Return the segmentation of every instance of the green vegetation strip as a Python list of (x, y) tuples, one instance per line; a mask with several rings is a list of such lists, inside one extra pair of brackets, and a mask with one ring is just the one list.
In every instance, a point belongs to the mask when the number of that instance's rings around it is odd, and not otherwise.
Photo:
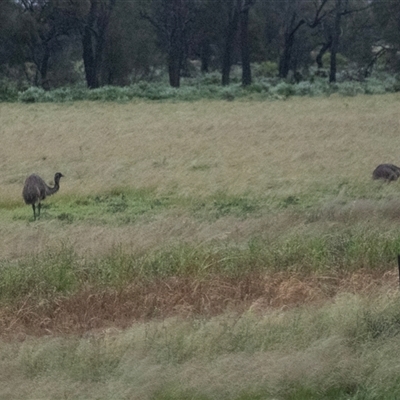
[(361, 268), (372, 270), (384, 270), (392, 267), (397, 255), (400, 251), (400, 230), (382, 234), (378, 231), (357, 228), (353, 230), (321, 232), (313, 235), (301, 233), (287, 236), (274, 240), (267, 240), (260, 237), (253, 238), (246, 243), (236, 246), (218, 242), (199, 245), (180, 243), (142, 254), (131, 254), (116, 248), (110, 254), (97, 258), (80, 258), (71, 247), (63, 247), (17, 261), (3, 261), (0, 266), (0, 301), (4, 303), (13, 302), (29, 296), (35, 298), (50, 298), (55, 295), (76, 293), (87, 285), (110, 288), (121, 288), (139, 280), (148, 282), (154, 279), (167, 278), (177, 276), (198, 279), (213, 275), (238, 278), (256, 272), (294, 272), (308, 274), (313, 273), (332, 274), (355, 271)]
[[(197, 239), (186, 240), (183, 236), (145, 250), (132, 251), (118, 244), (100, 256), (88, 256), (80, 254), (64, 238), (59, 246), (53, 245), (45, 251), (15, 259), (3, 259), (0, 263), (0, 300), (3, 304), (18, 302), (27, 296), (40, 299), (76, 293), (86, 286), (104, 288), (121, 288), (138, 281), (148, 282), (153, 280), (175, 277), (189, 277), (194, 280), (212, 276), (239, 278), (254, 273), (294, 272), (304, 274), (334, 274), (354, 272), (359, 269), (376, 270), (392, 269), (400, 251), (400, 229), (397, 224), (399, 203), (393, 193), (373, 190), (363, 186), (348, 188), (346, 195), (339, 195), (341, 185), (330, 188), (321, 186), (309, 193), (298, 193), (284, 197), (269, 196), (259, 197), (248, 195), (236, 196), (219, 193), (202, 199), (184, 198), (171, 195), (158, 196), (151, 190), (129, 190), (115, 189), (101, 194), (82, 197), (61, 197), (43, 209), (41, 224), (55, 218), (56, 226), (66, 224), (86, 224), (120, 226), (137, 223), (140, 218), (145, 225), (158, 214), (174, 211), (188, 216), (197, 224), (210, 224), (222, 218), (232, 218), (229, 226), (251, 219), (251, 225), (260, 217), (266, 222), (247, 236), (241, 235), (201, 242)], [(39, 223), (27, 220), (26, 206), (8, 210), (15, 220), (34, 225)], [(273, 224), (268, 225), (271, 218), (284, 219), (278, 232)]]
[(179, 89), (173, 88), (166, 82), (152, 82), (142, 81), (125, 87), (111, 86), (104, 86), (100, 88), (90, 90), (81, 85), (60, 88), (47, 91), (39, 87), (30, 87), (23, 91), (19, 91), (16, 84), (0, 80), (0, 102), (13, 102), (17, 101), (27, 103), (89, 101), (114, 101), (125, 102), (135, 100), (152, 100), (193, 101), (203, 99), (210, 99), (231, 101), (235, 99), (283, 100), (293, 96), (328, 96), (334, 93), (338, 93), (343, 96), (353, 96), (363, 94), (381, 94), (397, 92), (400, 88), (399, 77), (386, 73), (378, 73), (371, 77), (367, 78), (362, 82), (356, 81), (348, 81), (330, 84), (327, 79), (314, 77), (308, 81), (303, 81), (299, 83), (290, 83), (283, 79), (271, 78), (263, 76), (255, 77), (252, 84), (244, 88), (238, 80), (226, 87), (220, 85), (220, 77), (218, 73), (210, 73), (194, 78), (182, 79), (183, 83)]
[[(178, 196), (172, 193), (159, 195), (152, 188), (138, 189), (114, 188), (110, 190), (93, 195), (67, 196), (61, 194), (42, 204), (42, 220), (58, 219), (67, 223), (83, 221), (90, 221), (96, 224), (106, 224), (121, 225), (133, 223), (140, 217), (150, 218), (167, 210), (176, 210), (183, 211), (200, 220), (213, 221), (223, 217), (230, 216), (243, 219), (268, 213), (277, 213), (288, 210), (301, 214), (310, 220), (327, 219), (329, 213), (347, 215), (357, 212), (357, 208), (368, 207), (375, 213), (386, 214), (392, 214), (397, 206), (397, 193), (393, 187), (382, 187), (378, 190), (367, 181), (360, 183), (339, 182), (323, 183), (313, 183), (307, 188), (294, 190), (292, 194), (276, 193), (272, 191), (262, 196), (249, 193), (236, 195), (219, 192), (203, 197)], [(25, 221), (29, 213), (22, 201), (13, 200), (5, 202), (0, 202), (0, 209), (6, 212), (10, 210), (13, 220)]]

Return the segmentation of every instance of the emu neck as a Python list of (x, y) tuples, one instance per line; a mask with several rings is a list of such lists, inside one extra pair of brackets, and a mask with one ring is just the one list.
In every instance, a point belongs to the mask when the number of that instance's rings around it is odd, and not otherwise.
[(59, 182), (55, 182), (55, 183), (54, 187), (52, 187), (46, 186), (46, 195), (49, 196), (55, 193), (59, 190)]

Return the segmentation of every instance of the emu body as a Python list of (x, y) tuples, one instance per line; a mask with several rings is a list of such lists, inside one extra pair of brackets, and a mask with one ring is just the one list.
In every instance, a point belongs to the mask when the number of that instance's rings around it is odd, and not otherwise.
[(389, 182), (394, 181), (398, 179), (400, 175), (400, 168), (395, 165), (391, 164), (381, 164), (377, 166), (373, 172), (373, 179), (381, 179), (385, 180)]
[[(32, 205), (33, 212), (34, 216), (34, 220), (40, 217), (41, 201), (47, 197), (55, 193), (59, 190), (59, 182), (61, 177), (63, 177), (62, 173), (57, 172), (54, 177), (54, 186), (52, 187), (48, 186), (43, 179), (39, 176), (35, 174), (30, 175), (26, 180), (24, 186), (22, 194), (24, 200), (26, 204)], [(36, 214), (36, 203), (37, 205), (37, 212)]]

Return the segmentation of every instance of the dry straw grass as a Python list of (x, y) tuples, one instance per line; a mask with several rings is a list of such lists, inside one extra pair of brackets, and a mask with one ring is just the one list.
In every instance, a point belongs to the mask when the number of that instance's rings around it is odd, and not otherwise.
[[(218, 192), (240, 195), (250, 193), (255, 196), (285, 197), (315, 191), (320, 185), (336, 187), (345, 182), (360, 183), (369, 182), (373, 168), (380, 162), (399, 163), (396, 144), (399, 130), (398, 108), (399, 94), (380, 96), (337, 97), (323, 98), (294, 98), (284, 102), (236, 102), (202, 101), (190, 103), (135, 103), (123, 104), (78, 102), (71, 104), (0, 104), (2, 147), (0, 151), (0, 183), (2, 214), (0, 253), (3, 259), (16, 258), (64, 243), (72, 243), (77, 252), (103, 253), (120, 244), (135, 251), (149, 249), (164, 241), (197, 240), (202, 241), (212, 238), (233, 237), (236, 232), (244, 232), (243, 241), (266, 225), (273, 231), (275, 223), (269, 224), (270, 217), (245, 223), (229, 220), (208, 225), (191, 220), (184, 212), (161, 214), (158, 220), (122, 227), (105, 226), (96, 222), (66, 225), (55, 220), (26, 224), (31, 212), (22, 202), (21, 189), (25, 177), (32, 172), (37, 172), (50, 182), (55, 171), (62, 171), (67, 177), (62, 181), (61, 192), (47, 202), (73, 202), (76, 196), (96, 195), (114, 188), (154, 188), (155, 195), (170, 193), (176, 196), (203, 198)], [(369, 218), (375, 215), (377, 208), (367, 202), (340, 207), (340, 192), (335, 200), (311, 215), (311, 219), (344, 220)], [(293, 215), (281, 213), (278, 231), (293, 227)], [(397, 200), (380, 208), (390, 217), (399, 218)], [(371, 190), (385, 190), (393, 197), (396, 192), (395, 184), (387, 188), (375, 183)], [(22, 209), (20, 220), (12, 220), (16, 210)]]
[[(293, 98), (283, 102), (238, 102), (148, 103), (0, 104), (0, 128), (2, 143), (0, 150), (0, 266), (25, 275), (24, 264), (17, 261), (38, 253), (38, 262), (51, 253), (50, 268), (63, 261), (57, 249), (64, 247), (74, 252), (74, 265), (83, 260), (96, 269), (95, 260), (104, 260), (117, 248), (124, 254), (140, 256), (187, 243), (190, 248), (202, 247), (206, 256), (220, 249), (248, 250), (253, 238), (263, 245), (284, 244), (276, 250), (285, 252), (285, 239), (300, 238), (332, 240), (330, 251), (343, 252), (342, 244), (350, 238), (377, 239), (393, 253), (399, 217), (398, 184), (383, 185), (370, 179), (376, 165), (383, 162), (400, 163), (397, 148), (400, 120), (398, 116), (399, 94), (367, 97)], [(245, 274), (184, 275), (137, 279), (121, 286), (81, 283), (74, 290), (17, 297), (0, 307), (0, 398), (196, 399), (309, 398), (302, 388), (313, 390), (314, 398), (323, 398), (324, 391), (339, 387), (344, 399), (364, 386), (377, 398), (398, 398), (382, 395), (398, 378), (398, 277), (393, 265), (369, 265), (389, 259), (374, 246), (372, 255), (356, 239), (354, 251), (360, 259), (351, 273), (342, 268), (335, 269), (335, 259), (317, 275), (302, 273), (296, 249), (285, 273), (255, 269)], [(23, 204), (21, 194), (24, 177), (35, 171), (49, 182), (58, 170), (66, 176), (57, 195), (46, 200), (74, 217), (76, 202), (102, 195), (114, 188), (123, 190), (151, 188), (151, 196), (172, 196), (174, 206), (130, 222), (120, 223), (116, 214), (104, 222), (97, 213), (93, 219), (58, 220), (54, 208), (49, 208), (48, 217), (34, 223), (30, 222), (31, 210)], [(186, 202), (217, 198), (219, 192), (231, 196), (253, 196), (263, 206), (258, 214), (212, 218), (196, 216)], [(293, 210), (290, 205), (299, 196), (305, 202)], [(304, 242), (292, 240), (293, 246), (305, 250)], [(259, 198), (273, 202), (272, 212)], [(312, 197), (312, 207), (308, 207), (307, 196)], [(62, 274), (62, 269), (47, 269)]]
[(137, 282), (119, 290), (97, 289), (88, 288), (69, 296), (61, 296), (50, 301), (37, 302), (29, 297), (12, 306), (4, 307), (0, 310), (0, 334), (3, 338), (14, 337), (23, 338), (27, 335), (49, 335), (82, 334), (89, 331), (94, 332), (112, 327), (121, 329), (129, 327), (133, 321), (148, 321), (154, 319), (163, 319), (175, 316), (185, 318), (198, 316), (213, 317), (227, 312), (241, 314), (249, 311), (260, 316), (277, 309), (286, 310), (302, 305), (321, 305), (328, 301), (333, 300), (344, 293), (371, 295), (376, 296), (379, 292), (396, 293), (398, 282), (397, 272), (393, 270), (385, 273), (359, 271), (351, 274), (318, 276), (304, 276), (300, 274), (277, 273), (273, 274), (254, 274), (238, 279), (213, 276), (200, 280), (185, 278), (171, 278), (149, 282)]
[[(397, 145), (400, 122), (398, 115), (399, 93), (382, 96), (311, 98), (293, 98), (283, 102), (236, 102), (202, 101), (190, 103), (150, 103), (142, 102), (123, 104), (78, 102), (73, 104), (0, 104), (2, 146), (0, 150), (0, 184), (2, 215), (0, 252), (2, 260), (16, 259), (64, 244), (70, 245), (80, 257), (107, 255), (116, 245), (131, 253), (145, 252), (179, 242), (204, 243), (215, 241), (240, 246), (254, 236), (270, 238), (286, 232), (306, 232), (309, 223), (322, 220), (326, 227), (370, 219), (374, 227), (379, 226), (379, 216), (385, 214), (396, 223), (399, 217), (396, 184), (385, 187), (371, 180), (371, 172), (381, 162), (399, 163)], [(339, 289), (339, 283), (310, 282), (301, 277), (268, 276), (243, 282), (217, 281), (204, 283), (185, 281), (169, 282), (145, 288), (133, 286), (120, 293), (83, 291), (70, 298), (61, 298), (51, 306), (23, 303), (16, 309), (5, 310), (1, 320), (5, 329), (25, 325), (53, 331), (83, 329), (152, 316), (157, 308), (162, 316), (174, 313), (216, 313), (226, 309), (227, 305), (237, 309), (275, 307), (331, 298)], [(158, 214), (151, 219), (123, 225), (104, 224), (99, 221), (65, 223), (54, 219), (28, 223), (30, 212), (22, 202), (21, 191), (24, 178), (33, 171), (50, 181), (57, 170), (66, 176), (57, 195), (46, 201), (70, 203), (76, 198), (101, 194), (113, 188), (152, 188), (156, 196), (170, 194), (179, 198), (205, 198), (218, 192), (239, 196), (246, 194), (283, 198), (309, 192), (319, 197), (318, 188), (349, 182), (359, 184), (370, 183), (372, 192), (379, 190), (390, 194), (392, 199), (376, 208), (376, 203), (363, 200), (341, 206), (342, 192), (305, 216), (283, 210), (243, 220), (229, 216), (211, 221), (197, 219), (178, 207)], [(86, 304), (90, 308), (80, 314), (73, 314), (77, 304)], [(26, 210), (26, 219), (12, 219), (19, 208)], [(99, 314), (104, 313), (104, 320), (98, 323)], [(127, 297), (135, 299), (134, 307)]]
[(36, 170), (49, 181), (57, 169), (67, 176), (63, 183), (62, 195), (101, 192), (111, 187), (154, 187), (160, 192), (174, 192), (184, 195), (202, 196), (219, 191), (231, 193), (281, 191), (318, 182), (328, 182), (346, 178), (354, 180), (369, 178), (374, 167), (381, 162), (399, 162), (396, 143), (399, 129), (398, 106), (399, 95), (346, 98), (336, 97), (312, 99), (294, 98), (284, 102), (220, 102), (204, 101), (192, 103), (155, 103), (103, 104), (82, 102), (71, 104), (0, 104), (2, 139), (0, 188), (4, 197), (19, 198), (21, 185), (26, 175)]
[[(0, 377), (3, 383), (0, 389), (0, 398), (90, 398), (107, 399), (117, 397), (123, 399), (213, 399), (296, 398), (302, 399), (319, 398), (335, 399), (380, 398), (398, 398), (399, 350), (398, 295), (382, 292), (371, 297), (349, 294), (340, 294), (320, 308), (310, 307), (292, 309), (287, 312), (278, 310), (259, 316), (250, 311), (240, 316), (231, 313), (208, 319), (190, 319), (174, 318), (137, 324), (126, 330), (106, 329), (78, 338), (22, 338), (20, 343), (0, 343)], [(383, 331), (388, 326), (394, 330)]]

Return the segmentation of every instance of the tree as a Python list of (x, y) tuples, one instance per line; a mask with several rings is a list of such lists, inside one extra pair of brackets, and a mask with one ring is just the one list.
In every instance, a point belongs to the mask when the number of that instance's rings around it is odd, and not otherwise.
[(239, 17), (239, 13), (238, 0), (231, 0), (227, 2), (228, 10), (227, 26), (226, 27), (225, 42), (222, 63), (222, 85), (229, 85), (230, 81), (230, 73), (232, 62), (232, 54), (237, 31), (238, 27)]
[(191, 30), (195, 15), (195, 4), (194, 0), (153, 0), (149, 6), (149, 2), (143, 8), (141, 14), (143, 18), (149, 21), (156, 30), (162, 46), (167, 51), (168, 64), (169, 82), (172, 87), (180, 87), (181, 70), (186, 58), (188, 50), (188, 45), (192, 33)]
[(249, 35), (249, 13), (250, 7), (254, 5), (255, 0), (242, 0), (240, 3), (240, 20), (241, 42), (242, 71), (242, 85), (246, 86), (250, 85), (252, 80), (251, 77), (250, 56)]
[(18, 40), (24, 47), (26, 60), (34, 63), (36, 67), (34, 80), (34, 84), (49, 90), (49, 83), (47, 79), (50, 58), (62, 45), (62, 37), (67, 37), (70, 27), (69, 22), (64, 16), (63, 10), (60, 6), (61, 0), (22, 0), (17, 4), (20, 8), (20, 26), (17, 34)]
[(224, 17), (225, 7), (225, 0), (218, 1), (212, 0), (199, 0), (193, 27), (193, 35), (191, 36), (192, 50), (192, 55), (199, 58), (201, 62), (201, 71), (204, 73), (209, 72), (212, 65), (218, 64), (220, 53), (222, 38), (224, 34), (223, 24), (220, 24)]
[(378, 41), (379, 46), (377, 46), (378, 50), (377, 55), (380, 56), (387, 53), (387, 61), (392, 70), (399, 71), (400, 69), (400, 62), (396, 54), (397, 54), (400, 49), (400, 2), (396, 0), (373, 0), (372, 5), (374, 19), (380, 31), (380, 41)]
[(100, 78), (101, 84), (114, 85), (126, 85), (134, 81), (142, 79), (149, 78), (154, 70), (163, 62), (162, 57), (156, 43), (156, 37), (148, 22), (142, 19), (140, 15), (140, 9), (138, 5), (138, 0), (129, 0), (131, 1), (117, 2), (110, 19), (104, 50), (103, 60), (101, 64)]
[(368, 9), (371, 5), (369, 3), (363, 4), (359, 8), (359, 0), (356, 7), (355, 3), (353, 7), (351, 7), (350, 0), (335, 0), (333, 11), (333, 21), (332, 38), (330, 48), (330, 65), (329, 82), (331, 83), (336, 82), (337, 64), (337, 59), (336, 61), (339, 46), (339, 42), (342, 30), (341, 22), (343, 16), (347, 15), (364, 10)]
[(0, 67), (3, 66), (3, 70), (8, 69), (11, 65), (22, 64), (25, 59), (23, 49), (23, 47), (18, 39), (20, 12), (17, 5), (11, 0), (0, 1)]
[(332, 32), (332, 36), (330, 48), (330, 64), (329, 83), (336, 82), (336, 75), (337, 69), (336, 58), (339, 44), (339, 40), (341, 32), (341, 20), (342, 16), (345, 12), (347, 10), (348, 0), (335, 0), (334, 18), (334, 22)]
[(230, 81), (230, 72), (232, 64), (232, 55), (238, 30), (240, 27), (240, 42), (242, 66), (242, 84), (245, 86), (251, 84), (250, 54), (249, 41), (249, 13), (250, 7), (254, 5), (255, 0), (231, 0), (226, 2), (227, 14), (227, 20), (223, 58), (222, 65), (222, 85), (228, 85)]
[(307, 25), (311, 28), (316, 28), (327, 15), (325, 8), (329, 0), (315, 0), (311, 2), (304, 0), (283, 0), (285, 1), (276, 0), (274, 10), (276, 16), (281, 22), (280, 30), (282, 34), (281, 44), (282, 43), (279, 61), (279, 77), (286, 78), (291, 67), (292, 56), (295, 43), (295, 39), (301, 27)]
[(100, 84), (99, 77), (103, 60), (107, 30), (113, 10), (117, 0), (90, 0), (89, 8), (88, 11), (82, 20), (81, 27), (83, 58), (87, 86), (91, 89), (99, 87)]

